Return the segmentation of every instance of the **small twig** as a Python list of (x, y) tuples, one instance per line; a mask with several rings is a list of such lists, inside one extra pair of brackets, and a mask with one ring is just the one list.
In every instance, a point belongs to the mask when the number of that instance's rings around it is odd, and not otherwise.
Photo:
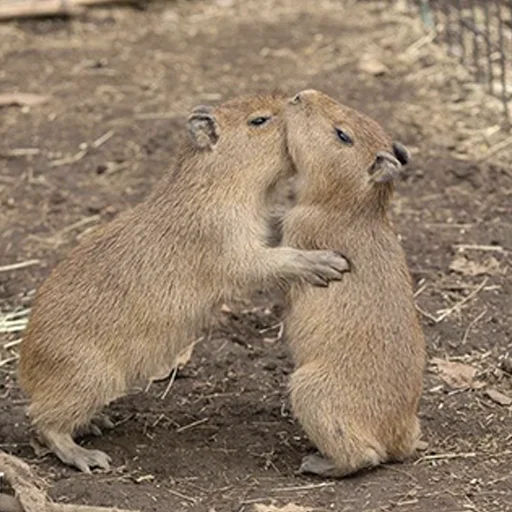
[(448, 223), (435, 222), (431, 223), (424, 223), (425, 227), (430, 228), (448, 228), (463, 229), (467, 229), (471, 228), (475, 225), (474, 224), (466, 223)]
[[(53, 246), (59, 246), (65, 242), (62, 235), (81, 227), (87, 224), (101, 220), (101, 215), (91, 215), (93, 216), (86, 217), (64, 228), (60, 231), (50, 236), (46, 237), (42, 237), (35, 235), (27, 235), (31, 238), (39, 242), (40, 243), (44, 243)], [(88, 228), (89, 229), (80, 234), (82, 235), (88, 231), (92, 228)], [(77, 235), (77, 238), (80, 238), (80, 235)]]
[(414, 294), (413, 297), (415, 298), (417, 297), (428, 287), (428, 283), (424, 283)]
[(436, 320), (436, 324), (440, 322), (449, 316), (454, 312), (458, 310), (465, 304), (475, 297), (485, 286), (489, 279), (490, 278), (486, 277), (479, 286), (472, 291), (469, 295), (456, 304), (439, 315)]
[(174, 490), (170, 489), (168, 489), (168, 491), (169, 493), (181, 498), (189, 501), (193, 503), (194, 504), (196, 504), (198, 500)]
[(208, 421), (209, 419), (208, 417), (200, 420), (198, 420), (187, 425), (180, 427), (176, 429), (176, 432), (182, 432), (189, 429), (204, 423)]
[(418, 459), (414, 463), (415, 466), (421, 462), (436, 460), (446, 460), (460, 458), (469, 458), (477, 456), (477, 453), (475, 452), (457, 453), (453, 452), (449, 453), (430, 455), (426, 455)]
[[(137, 512), (135, 511), (130, 511), (123, 509), (90, 506), (84, 505), (64, 504), (47, 502), (45, 507), (45, 511), (50, 512)], [(17, 498), (6, 494), (0, 494), (0, 512), (25, 512), (25, 510)]]
[(29, 260), (21, 262), (0, 266), (0, 272), (5, 272), (22, 269), (31, 266), (36, 265), (40, 263), (40, 260), (34, 259), (36, 260)]
[(404, 470), (396, 468), (392, 466), (388, 465), (383, 465), (382, 468), (387, 471), (392, 471), (406, 476), (417, 483), (418, 483), (418, 479), (410, 473)]
[(214, 393), (206, 395), (202, 395), (195, 400), (195, 402), (198, 402), (202, 400), (212, 399), (219, 398), (223, 398), (228, 396), (232, 396), (238, 394), (235, 392), (226, 392), (224, 393)]
[(435, 323), (437, 323), (437, 318), (432, 315), (426, 311), (421, 308), (418, 304), (415, 304), (415, 307), (418, 312), (425, 317), (429, 319)]
[(13, 490), (15, 495), (11, 496), (0, 492), (0, 512), (49, 512), (131, 512), (113, 507), (101, 507), (82, 505), (54, 503), (48, 497), (44, 488), (44, 482), (35, 475), (27, 464), (21, 460), (13, 456), (0, 452), (0, 464), (1, 474), (5, 483), (8, 483)]
[(3, 347), (5, 349), (9, 349), (19, 345), (21, 343), (22, 339), (20, 338), (4, 344)]
[(18, 2), (13, 5), (5, 4), (0, 10), (0, 20), (7, 20), (19, 18), (45, 16), (53, 15), (68, 16), (82, 11), (78, 6), (68, 4), (68, 2), (61, 0), (41, 0), (37, 1), (31, 0)]
[(508, 252), (507, 250), (500, 246), (488, 245), (474, 245), (460, 244), (453, 246), (461, 250), (475, 250), (480, 251), (497, 252), (501, 253)]
[(157, 120), (162, 119), (162, 120), (175, 118), (177, 114), (174, 112), (164, 112), (160, 113), (156, 112), (157, 113), (143, 113), (137, 114), (133, 117), (137, 120)]
[(19, 0), (15, 2), (8, 3), (0, 6), (0, 20), (6, 20), (18, 18), (31, 17), (48, 16), (52, 15), (57, 16), (70, 16), (80, 14), (88, 6), (119, 3), (134, 3), (127, 0), (33, 0)]
[(8, 322), (6, 321), (1, 321), (0, 326), (0, 333), (12, 333), (19, 332), (25, 330), (27, 323), (27, 319), (11, 321)]
[(264, 338), (263, 341), (269, 343), (275, 343), (281, 340), (283, 336), (284, 332), (284, 322), (279, 322), (279, 323), (269, 328), (264, 329), (259, 331), (261, 333), (267, 332), (278, 327), (279, 328), (277, 332), (275, 337), (271, 338)]
[(135, 510), (120, 509), (113, 507), (101, 507), (85, 505), (65, 504), (56, 503), (52, 503), (47, 506), (50, 512), (139, 512)]
[(178, 368), (179, 367), (175, 366), (172, 371), (169, 381), (169, 382), (164, 392), (161, 397), (161, 400), (164, 400), (169, 392), (173, 384), (174, 383)]
[(100, 137), (93, 142), (92, 145), (94, 148), (98, 148), (105, 143), (114, 135), (114, 131), (110, 130)]
[(282, 322), (280, 322), (276, 324), (269, 327), (264, 328), (259, 330), (259, 333), (262, 334), (278, 328), (280, 329), (282, 324)]
[(21, 331), (25, 329), (28, 321), (28, 314), (30, 313), (30, 309), (29, 308), (19, 311), (14, 311), (0, 316), (0, 332), (5, 333), (17, 332)]
[(107, 168), (105, 172), (106, 175), (110, 176), (120, 171), (124, 170), (129, 167), (129, 163), (127, 162), (120, 163), (114, 162), (108, 162), (107, 164)]
[(20, 317), (25, 317), (29, 314), (30, 310), (30, 308), (26, 308), (22, 309), (17, 309), (10, 312), (6, 313), (2, 319), (4, 321), (13, 321), (17, 319), (20, 319)]
[(463, 346), (467, 341), (469, 333), (472, 327), (486, 314), (487, 310), (487, 308), (485, 308), (478, 316), (471, 321), (466, 329), (461, 343), (462, 343)]
[(49, 164), (50, 167), (55, 167), (72, 164), (77, 162), (83, 158), (87, 153), (87, 149), (84, 149), (79, 151), (74, 155), (60, 159), (51, 161)]
[(2, 367), (6, 365), (19, 359), (19, 356), (17, 355), (12, 357), (11, 357), (4, 360), (0, 361), (0, 367)]
[(151, 428), (155, 428), (160, 422), (163, 419), (167, 417), (163, 413), (159, 415), (155, 421), (151, 426)]
[(272, 491), (275, 492), (286, 492), (299, 491), (303, 491), (321, 488), (330, 486), (334, 485), (334, 482), (321, 482), (323, 483), (314, 484), (310, 484), (302, 486), (283, 487), (279, 488), (273, 488)]
[(4, 153), (0, 153), (0, 157), (11, 158), (17, 158), (21, 157), (34, 156), (40, 153), (40, 148), (16, 148), (9, 150)]
[(403, 53), (409, 55), (411, 55), (415, 53), (423, 46), (430, 43), (434, 40), (436, 33), (433, 31), (422, 37), (416, 41), (402, 52)]
[(86, 217), (62, 229), (58, 234), (59, 235), (63, 235), (74, 230), (90, 223), (99, 221), (101, 219), (100, 215), (91, 215), (93, 216)]
[(511, 136), (489, 148), (484, 154), (476, 158), (477, 161), (481, 161), (486, 159), (502, 150), (508, 148), (511, 144), (512, 146), (512, 136)]

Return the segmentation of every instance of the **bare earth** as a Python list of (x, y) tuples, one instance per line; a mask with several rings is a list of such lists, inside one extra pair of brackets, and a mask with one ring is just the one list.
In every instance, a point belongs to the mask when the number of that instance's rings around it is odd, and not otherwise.
[[(512, 511), (512, 406), (511, 324), (512, 178), (510, 150), (495, 151), (507, 135), (493, 128), (500, 120), (496, 106), (489, 98), (482, 109), (483, 92), (470, 84), (460, 87), (456, 78), (464, 78), (464, 72), (427, 38), (416, 18), (378, 2), (283, 0), (199, 0), (158, 3), (143, 11), (129, 8), (95, 9), (75, 20), (52, 19), (0, 25), (0, 92), (29, 92), (51, 96), (47, 104), (0, 108), (0, 265), (33, 259), (40, 262), (20, 270), (0, 272), (0, 310), (4, 314), (30, 305), (34, 290), (84, 234), (142, 199), (172, 164), (177, 145), (184, 134), (184, 114), (197, 103), (214, 103), (244, 93), (280, 88), (289, 94), (314, 86), (373, 116), (414, 151), (414, 161), (398, 187), (392, 217), (408, 255), (431, 358), (420, 412), (428, 448), (410, 463), (391, 465), (344, 481), (325, 481), (295, 475), (301, 456), (313, 449), (290, 414), (286, 386), (292, 367), (284, 339), (278, 339), (280, 309), (277, 297), (262, 297), (221, 313), (222, 325), (195, 350), (192, 361), (182, 370), (164, 400), (165, 381), (110, 405), (118, 427), (101, 438), (83, 440), (85, 444), (108, 452), (114, 458), (114, 472), (85, 476), (49, 457), (37, 458), (29, 445), (24, 399), (17, 385), (14, 371), (20, 333), (0, 334), (0, 448), (34, 464), (51, 485), (54, 500), (156, 511), (244, 512), (257, 509), (256, 504), (294, 505), (319, 511)], [(463, 363), (443, 376), (434, 358)], [(463, 378), (459, 388), (449, 378)]]

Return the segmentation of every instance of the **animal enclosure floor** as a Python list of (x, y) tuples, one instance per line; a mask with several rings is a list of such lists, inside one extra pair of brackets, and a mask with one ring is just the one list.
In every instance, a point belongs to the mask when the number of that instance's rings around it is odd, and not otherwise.
[(164, 400), (165, 381), (110, 405), (117, 427), (103, 437), (84, 440), (85, 444), (108, 452), (114, 459), (114, 471), (85, 476), (49, 457), (37, 458), (29, 445), (24, 399), (16, 383), (15, 370), (23, 316), (12, 334), (0, 334), (0, 448), (32, 463), (49, 482), (54, 500), (155, 511), (241, 512), (274, 510), (260, 505), (319, 511), (502, 512), (512, 509), (512, 355), (511, 342), (512, 160), (506, 134), (499, 131), (499, 107), (473, 84), (459, 85), (465, 73), (434, 44), (413, 16), (384, 2), (281, 0), (199, 0), (155, 3), (143, 11), (125, 7), (91, 9), (78, 18), (16, 22), (0, 25), (0, 92), (48, 95), (46, 103), (0, 108), (0, 265), (39, 260), (23, 268), (0, 272), (0, 310), (3, 316), (30, 306), (35, 289), (83, 235), (142, 199), (171, 165), (184, 130), (185, 114), (196, 104), (217, 102), (245, 93), (283, 89), (288, 95), (313, 86), (372, 116), (413, 150), (413, 162), (397, 189), (391, 215), (408, 256), (428, 345), (429, 363), (420, 413), (427, 449), (410, 462), (388, 466), (338, 482), (295, 475), (302, 456), (313, 449), (288, 411), (287, 380), (292, 368), (285, 341), (279, 338), (279, 298), (259, 296), (249, 303), (235, 304), (221, 314), (221, 325), (195, 350), (192, 360), (181, 372)]

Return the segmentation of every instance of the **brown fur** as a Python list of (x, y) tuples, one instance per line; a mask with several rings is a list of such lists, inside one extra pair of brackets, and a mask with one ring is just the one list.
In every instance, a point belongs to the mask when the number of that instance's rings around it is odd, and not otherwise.
[(266, 242), (271, 246), (278, 246), (282, 241), (283, 220), (286, 214), (295, 204), (296, 199), (295, 194), (295, 185), (297, 177), (295, 173), (283, 177), (270, 189), (267, 195), (267, 224), (269, 228), (269, 235)]
[[(332, 248), (346, 254), (352, 270), (327, 290), (305, 289), (294, 285), (289, 296), (291, 309), (286, 319), (287, 335), (297, 367), (291, 379), (291, 399), (294, 413), (312, 441), (325, 457), (309, 456), (302, 461), (301, 472), (340, 477), (389, 460), (401, 460), (413, 453), (420, 434), (417, 409), (421, 393), (425, 354), (424, 339), (415, 311), (411, 281), (404, 253), (387, 217), (387, 209), (392, 193), (392, 179), (406, 158), (404, 146), (394, 145), (377, 123), (318, 92), (309, 90), (290, 102), (285, 111), (288, 146), (299, 175), (297, 203), (284, 221), (284, 244), (304, 249)], [(341, 128), (352, 136), (353, 145), (343, 145), (334, 128)]]
[[(105, 404), (121, 396), (136, 382), (164, 374), (183, 357), (187, 359), (187, 348), (196, 339), (208, 322), (212, 308), (235, 293), (297, 279), (320, 285), (341, 277), (347, 266), (345, 259), (330, 251), (303, 251), (284, 247), (270, 248), (266, 246), (265, 193), (282, 174), (288, 172), (291, 164), (286, 149), (282, 109), (286, 100), (278, 95), (238, 98), (215, 108), (198, 106), (189, 119), (190, 142), (185, 145), (174, 171), (160, 182), (146, 201), (121, 215), (72, 251), (40, 288), (21, 349), (19, 373), (22, 387), (31, 397), (29, 415), (43, 441), (65, 462), (87, 472), (94, 466), (108, 468), (109, 457), (102, 452), (86, 450), (73, 443), (72, 434), (89, 427), (91, 419), (96, 425), (111, 426), (103, 417), (92, 420)], [(271, 117), (263, 126), (252, 126), (248, 122), (258, 116)]]

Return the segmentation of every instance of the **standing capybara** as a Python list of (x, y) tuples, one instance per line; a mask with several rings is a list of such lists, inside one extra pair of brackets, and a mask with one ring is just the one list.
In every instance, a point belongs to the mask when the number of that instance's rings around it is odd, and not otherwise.
[(30, 397), (29, 415), (41, 439), (63, 462), (89, 473), (91, 467), (109, 468), (109, 457), (101, 451), (84, 449), (74, 442), (72, 435), (87, 428), (98, 432), (98, 426), (112, 426), (105, 416), (96, 416), (104, 405), (121, 396), (138, 380), (161, 375), (173, 366), (206, 325), (213, 307), (235, 294), (257, 287), (296, 280), (318, 285), (339, 279), (348, 266), (345, 259), (332, 251), (315, 251), (266, 246), (266, 192), (276, 180), (289, 171), (291, 163), (287, 152), (282, 114), (285, 99), (278, 95), (236, 98), (215, 108), (198, 106), (188, 119), (189, 140), (183, 147), (175, 169), (156, 186), (153, 192), (143, 203), (121, 215), (72, 251), (68, 259), (60, 263), (39, 290), (22, 345), (19, 372), (22, 387)]
[(341, 281), (322, 291), (293, 284), (289, 297), (291, 308), (285, 322), (287, 334), (297, 368), (291, 378), (291, 400), (294, 413), (322, 455), (308, 455), (303, 460), (300, 471), (328, 477), (339, 477), (392, 460), (402, 460), (414, 452), (420, 433), (417, 409), (421, 393), (425, 358), (424, 338), (416, 314), (410, 277), (404, 253), (388, 218), (387, 211), (393, 189), (393, 181), (409, 158), (407, 150), (398, 143), (393, 143), (376, 122), (314, 90), (306, 90), (291, 99), (285, 110), (288, 146), (299, 176), (296, 205), (284, 219), (283, 244), (306, 250), (332, 248), (346, 255), (352, 269)]

